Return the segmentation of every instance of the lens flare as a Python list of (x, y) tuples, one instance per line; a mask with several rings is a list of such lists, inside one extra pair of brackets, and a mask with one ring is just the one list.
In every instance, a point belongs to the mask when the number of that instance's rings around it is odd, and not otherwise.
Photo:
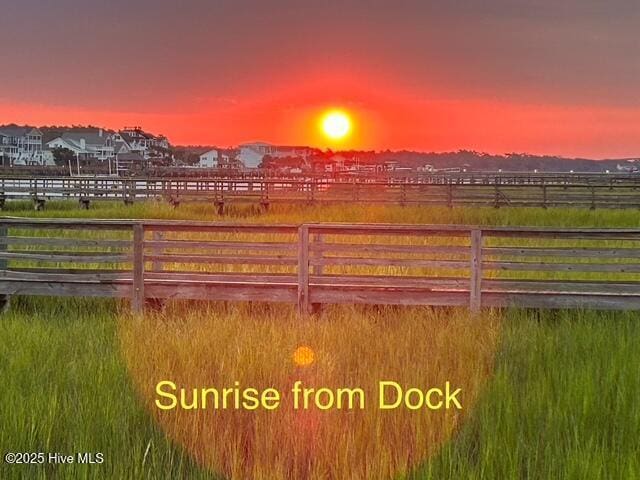
[(293, 356), (293, 360), (296, 365), (301, 366), (307, 366), (313, 363), (315, 359), (315, 353), (310, 347), (306, 346), (300, 346), (294, 351)]

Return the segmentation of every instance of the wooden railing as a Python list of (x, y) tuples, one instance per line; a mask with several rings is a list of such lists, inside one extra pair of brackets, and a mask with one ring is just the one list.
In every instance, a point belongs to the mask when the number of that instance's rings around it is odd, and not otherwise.
[(122, 201), (126, 203), (153, 198), (165, 200), (176, 206), (183, 202), (201, 201), (215, 204), (221, 213), (226, 205), (232, 203), (253, 203), (266, 207), (274, 203), (341, 203), (466, 206), (471, 205), (501, 207), (507, 206), (536, 207), (640, 208), (640, 175), (602, 175), (590, 174), (553, 176), (538, 174), (476, 174), (435, 175), (400, 178), (388, 177), (329, 178), (319, 177), (263, 178), (183, 178), (51, 177), (0, 177), (0, 206), (10, 199), (31, 199), (37, 209), (43, 208), (47, 200), (74, 199), (87, 209), (94, 200)]
[(148, 220), (141, 221), (2, 218), (0, 222), (0, 295), (99, 296), (129, 298), (136, 313), (154, 299), (191, 299), (286, 302), (297, 304), (301, 313), (311, 312), (315, 305), (344, 303), (467, 306), (474, 312), (484, 307), (515, 307), (623, 309), (640, 309), (640, 229), (582, 229), (376, 224), (328, 224), (270, 225)]

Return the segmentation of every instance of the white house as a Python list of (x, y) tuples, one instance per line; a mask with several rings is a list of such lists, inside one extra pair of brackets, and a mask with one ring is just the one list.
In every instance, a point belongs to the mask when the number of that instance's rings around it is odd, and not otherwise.
[(216, 148), (200, 154), (198, 166), (202, 168), (236, 169), (241, 167), (237, 159), (237, 150), (231, 149), (224, 149)]
[(214, 168), (218, 166), (218, 149), (212, 149), (200, 155), (199, 160), (199, 167), (206, 168)]
[(162, 135), (154, 135), (145, 131), (140, 127), (136, 126), (134, 127), (127, 127), (114, 134), (114, 142), (126, 144), (128, 152), (133, 153), (138, 153), (146, 159), (153, 158), (165, 157), (169, 148), (169, 143), (167, 138)]
[(65, 132), (60, 136), (48, 142), (47, 146), (51, 151), (55, 148), (65, 148), (73, 152), (78, 158), (83, 159), (94, 158), (100, 161), (108, 160), (115, 157), (113, 135), (100, 129), (95, 130), (79, 131), (71, 131)]
[(43, 149), (42, 138), (42, 133), (39, 129), (29, 126), (6, 125), (0, 127), (0, 156), (1, 164), (9, 166), (18, 165), (43, 165), (44, 160), (42, 153)]

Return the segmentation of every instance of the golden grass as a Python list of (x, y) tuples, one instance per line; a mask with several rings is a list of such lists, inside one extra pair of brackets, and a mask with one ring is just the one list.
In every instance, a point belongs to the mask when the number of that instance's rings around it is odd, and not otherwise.
[[(498, 316), (488, 312), (481, 318), (471, 318), (462, 309), (332, 307), (325, 310), (320, 317), (300, 319), (292, 308), (271, 305), (175, 303), (162, 312), (148, 315), (143, 319), (122, 315), (119, 330), (125, 359), (135, 384), (149, 409), (167, 434), (186, 449), (203, 466), (233, 478), (357, 479), (388, 478), (405, 473), (436, 453), (472, 408), (491, 371), (498, 333)], [(266, 388), (274, 387), (285, 394), (281, 408), (273, 411), (219, 410), (160, 410), (154, 405), (156, 383), (162, 380), (173, 380), (180, 388), (231, 387), (236, 379), (244, 387)], [(443, 386), (445, 381), (462, 390), (463, 410), (379, 410), (377, 384), (379, 380), (393, 380), (406, 387)], [(361, 410), (294, 410), (287, 395), (296, 380), (302, 380), (305, 386), (320, 388), (361, 387), (365, 392), (365, 408)], [(297, 365), (292, 356), (299, 346), (309, 347), (315, 353), (313, 363), (307, 366)]]

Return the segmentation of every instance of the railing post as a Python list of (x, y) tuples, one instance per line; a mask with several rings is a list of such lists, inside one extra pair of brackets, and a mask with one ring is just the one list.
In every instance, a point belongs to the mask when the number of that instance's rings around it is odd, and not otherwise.
[[(0, 225), (0, 251), (5, 253), (8, 249), (8, 227), (5, 225)], [(0, 270), (7, 270), (8, 260), (5, 258), (0, 258)]]
[[(5, 225), (0, 225), (0, 251), (5, 252), (8, 250), (8, 227)], [(10, 296), (6, 294), (2, 294), (0, 297), (0, 312), (5, 310), (8, 308)], [(8, 266), (8, 260), (5, 258), (0, 258), (0, 270), (7, 270)]]
[(298, 306), (298, 311), (300, 315), (305, 315), (310, 313), (309, 291), (309, 227), (306, 225), (301, 225), (298, 230), (298, 288), (297, 292)]
[(482, 304), (481, 299), (482, 264), (482, 230), (471, 230), (471, 239), (470, 292), (470, 311), (473, 313), (479, 313)]
[(145, 295), (144, 290), (144, 228), (143, 224), (139, 223), (133, 226), (133, 275), (132, 308), (134, 313), (139, 314), (143, 312)]

